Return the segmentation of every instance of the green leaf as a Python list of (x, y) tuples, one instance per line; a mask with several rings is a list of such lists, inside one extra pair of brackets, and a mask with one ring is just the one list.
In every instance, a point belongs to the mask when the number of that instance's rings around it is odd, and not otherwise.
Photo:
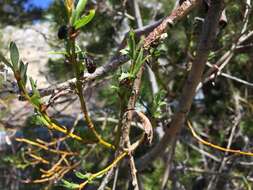
[(25, 87), (27, 81), (27, 77), (26, 72), (27, 74), (28, 63), (24, 64), (22, 60), (20, 63), (20, 67), (19, 71), (20, 70), (21, 79), (23, 82)]
[(136, 64), (136, 67), (135, 65), (134, 71), (132, 75), (135, 77), (136, 77), (136, 76), (139, 71), (141, 67), (145, 62), (146, 61), (148, 60), (150, 56), (146, 56), (146, 57)]
[(78, 71), (78, 75), (82, 75), (83, 71), (84, 73), (85, 68), (82, 62), (79, 62), (77, 66)]
[(41, 105), (41, 101), (40, 97), (36, 95), (32, 95), (31, 97), (31, 101), (33, 104), (34, 105), (39, 107)]
[(72, 10), (72, 13), (70, 18), (70, 22), (72, 26), (73, 26), (77, 19), (76, 14), (76, 10)]
[(130, 51), (128, 46), (127, 48), (126, 46), (126, 48), (120, 50), (121, 55), (128, 55)]
[(63, 179), (62, 178), (63, 186), (70, 189), (78, 189), (79, 188), (79, 184), (73, 183)]
[(163, 113), (162, 111), (162, 107), (166, 105), (167, 104), (165, 100), (166, 95), (166, 91), (165, 90), (161, 90), (159, 91), (154, 95), (151, 108), (151, 112), (154, 117), (158, 119), (162, 117)]
[(143, 48), (141, 48), (135, 61), (137, 63), (135, 64), (140, 64), (142, 62), (143, 58)]
[(85, 8), (87, 1), (88, 0), (79, 0), (76, 8), (76, 18), (78, 18), (79, 19), (81, 15)]
[(119, 76), (119, 81), (123, 81), (125, 79), (129, 78), (129, 79), (133, 78), (133, 75), (130, 73), (122, 73), (120, 77)]
[(89, 177), (93, 174), (89, 173), (83, 174), (80, 172), (76, 172), (75, 174), (78, 178), (83, 179), (89, 179)]
[(136, 59), (134, 69), (132, 74), (134, 75), (132, 76), (136, 76), (136, 75), (141, 67), (143, 63), (143, 59), (144, 61), (143, 56), (143, 48), (140, 49), (142, 50), (140, 50)]
[(32, 89), (33, 95), (37, 96), (35, 97), (40, 97), (40, 94), (36, 87), (36, 84), (32, 78), (30, 76), (30, 84)]
[(30, 121), (32, 125), (41, 125), (48, 124), (44, 118), (43, 118), (41, 114), (38, 113), (32, 116)]
[(134, 31), (132, 30), (130, 30), (129, 35), (129, 37), (127, 41), (128, 42), (129, 52), (129, 56), (133, 59), (135, 59), (136, 50), (135, 35)]
[(82, 17), (76, 21), (75, 20), (74, 27), (76, 30), (84, 26), (90, 22), (93, 18), (95, 15), (95, 10), (93, 9), (91, 10), (90, 10), (88, 15)]
[(1, 52), (0, 53), (0, 61), (2, 61), (5, 65), (9, 67), (13, 70), (13, 68), (10, 62), (5, 58)]
[(19, 61), (19, 52), (17, 47), (15, 43), (13, 42), (11, 42), (10, 45), (10, 56), (13, 67), (15, 71), (17, 71), (19, 67), (18, 65)]
[(143, 36), (137, 45), (136, 50), (138, 51), (142, 48), (144, 41), (144, 39)]
[(38, 108), (41, 104), (40, 98), (34, 95), (31, 97), (31, 99), (32, 105), (37, 107), (35, 108), (38, 109)]

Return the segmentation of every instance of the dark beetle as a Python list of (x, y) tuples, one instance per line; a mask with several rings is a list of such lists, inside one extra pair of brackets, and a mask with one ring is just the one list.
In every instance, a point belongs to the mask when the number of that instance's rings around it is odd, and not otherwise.
[(88, 57), (86, 57), (85, 60), (86, 67), (88, 72), (90, 73), (94, 73), (96, 70), (96, 64), (93, 60), (92, 58)]
[(67, 39), (68, 35), (68, 27), (65, 25), (64, 25), (60, 27), (58, 31), (58, 38), (61, 39)]

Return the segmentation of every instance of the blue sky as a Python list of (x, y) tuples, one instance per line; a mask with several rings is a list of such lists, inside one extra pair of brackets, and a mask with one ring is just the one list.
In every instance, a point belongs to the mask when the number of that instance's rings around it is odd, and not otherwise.
[(29, 3), (30, 5), (30, 3), (38, 7), (43, 8), (47, 8), (48, 6), (53, 0), (30, 0)]

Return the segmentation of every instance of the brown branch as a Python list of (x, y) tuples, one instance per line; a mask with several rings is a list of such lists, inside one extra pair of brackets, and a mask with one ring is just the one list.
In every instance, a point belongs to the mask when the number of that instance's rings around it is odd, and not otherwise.
[[(160, 36), (164, 33), (165, 29), (173, 22), (174, 23), (182, 18), (190, 12), (199, 2), (198, 0), (192, 1), (194, 0), (188, 0), (190, 1), (185, 1), (182, 5), (174, 10), (171, 15), (166, 18), (154, 31), (150, 33), (148, 37), (144, 39), (144, 46), (146, 49), (153, 43), (157, 40), (159, 40)], [(129, 137), (130, 127), (132, 120), (133, 116), (133, 112), (128, 112), (123, 116), (121, 130), (121, 137), (119, 146), (121, 149), (129, 146)], [(143, 65), (137, 75), (133, 85), (132, 91), (132, 95), (131, 95), (127, 106), (128, 110), (132, 110), (135, 108), (135, 104), (139, 94), (141, 82), (142, 75), (146, 66)], [(109, 178), (112, 176), (113, 170), (112, 172), (110, 171), (106, 178), (106, 181), (106, 182), (102, 184), (104, 188), (107, 181), (108, 182)], [(116, 155), (120, 154), (120, 149), (119, 151)], [(154, 36), (157, 35), (157, 37)], [(103, 188), (98, 188), (101, 189)]]
[[(132, 179), (132, 183), (134, 190), (139, 190), (139, 186), (137, 176), (137, 170), (135, 165), (135, 161), (133, 156), (131, 152), (130, 152), (129, 156), (129, 160), (130, 168)], [(129, 126), (126, 126), (129, 128), (124, 127), (124, 120), (123, 122), (122, 129), (123, 127), (122, 134), (123, 138), (121, 139), (120, 146), (119, 148), (121, 149), (125, 148), (125, 143), (128, 149), (129, 149), (131, 145), (130, 139), (129, 136), (131, 123)], [(142, 27), (143, 25), (143, 24), (140, 11), (139, 4), (138, 0), (132, 0), (131, 2), (133, 6), (134, 13), (138, 28)], [(136, 100), (137, 99), (133, 100), (131, 100), (133, 101), (128, 103), (131, 104), (129, 108), (131, 109), (134, 108)], [(138, 85), (137, 89), (139, 87)], [(130, 120), (130, 124), (131, 122)]]
[[(198, 0), (186, 0), (182, 5), (178, 7), (167, 17), (163, 20), (161, 24), (154, 29), (144, 40), (144, 45), (145, 49), (147, 49), (155, 42), (160, 39), (161, 35), (164, 33), (168, 26), (173, 24), (175, 23), (189, 13), (192, 9), (196, 7), (200, 1)], [(119, 147), (123, 148), (128, 146), (130, 126), (132, 121), (133, 116), (133, 112), (127, 112), (124, 116), (122, 120), (121, 133), (121, 138), (120, 142)], [(140, 88), (142, 75), (146, 66), (143, 65), (138, 73), (134, 82), (132, 90), (132, 94), (130, 98), (127, 106), (128, 110), (132, 110), (135, 108), (135, 104), (138, 97)], [(110, 172), (106, 178), (107, 183), (108, 181), (107, 177), (109, 178), (111, 177), (113, 172)], [(103, 182), (103, 187), (105, 187), (106, 181), (104, 184)], [(117, 155), (121, 152), (119, 152), (115, 154)]]
[(166, 129), (164, 137), (161, 140), (151, 151), (138, 160), (137, 165), (139, 169), (144, 169), (147, 165), (147, 164), (151, 162), (165, 151), (167, 147), (173, 140), (181, 130), (183, 126), (186, 117), (190, 109), (195, 93), (197, 86), (201, 80), (205, 65), (207, 61), (210, 50), (217, 28), (219, 19), (221, 15), (222, 9), (225, 3), (221, 0), (212, 0), (211, 5), (208, 11), (200, 38), (195, 59), (187, 80), (184, 85), (182, 94), (179, 101), (179, 105), (178, 110), (173, 117), (169, 127)]
[[(153, 43), (157, 40), (159, 40), (160, 37), (164, 32), (168, 25), (174, 23), (182, 18), (190, 12), (199, 2), (199, 0), (187, 0), (179, 7), (174, 10), (171, 15), (165, 18), (165, 20), (146, 37), (144, 41), (144, 46), (146, 49)], [(129, 138), (130, 127), (132, 120), (133, 116), (133, 112), (129, 112), (125, 113), (122, 119), (122, 126), (120, 126), (122, 131), (121, 132), (121, 137), (120, 141), (119, 146), (121, 149), (129, 146), (130, 139)], [(135, 108), (135, 104), (139, 94), (141, 82), (142, 75), (146, 66), (143, 65), (137, 75), (133, 85), (132, 91), (132, 95), (131, 95), (127, 106), (128, 110), (132, 110)], [(105, 178), (102, 183), (99, 189), (104, 189), (106, 185), (109, 181), (113, 174), (113, 170), (111, 170)], [(119, 150), (116, 154), (116, 158), (118, 154), (119, 155), (121, 150)]]
[[(100, 77), (102, 77), (113, 71), (114, 71), (121, 65), (128, 61), (128, 57), (126, 56), (120, 55), (122, 56), (116, 55), (112, 57), (112, 58), (108, 63), (98, 68), (97, 68), (95, 72), (91, 74), (87, 73), (85, 73), (81, 79), (83, 85), (84, 84), (85, 84), (96, 79)], [(57, 92), (58, 91), (67, 90), (65, 89), (73, 88), (76, 82), (76, 79), (71, 79), (69, 80), (64, 82), (56, 85), (54, 85), (44, 89), (39, 89), (39, 91), (42, 97), (45, 96), (47, 96)]]
[(186, 0), (178, 7), (167, 17), (163, 20), (161, 24), (152, 31), (144, 41), (144, 46), (145, 48), (149, 48), (151, 44), (160, 39), (163, 33), (165, 32), (169, 25), (173, 26), (176, 22), (186, 16), (200, 1), (198, 0)]

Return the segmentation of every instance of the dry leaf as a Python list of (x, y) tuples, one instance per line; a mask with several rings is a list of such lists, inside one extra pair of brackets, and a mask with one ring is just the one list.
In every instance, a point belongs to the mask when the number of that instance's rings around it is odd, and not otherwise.
[(147, 139), (150, 145), (151, 141), (152, 143), (153, 135), (153, 130), (152, 125), (148, 118), (147, 119), (146, 115), (141, 112), (135, 110), (134, 113), (137, 114), (140, 119), (143, 129), (147, 137)]
[(74, 7), (73, 8), (74, 4), (73, 0), (65, 0), (65, 5), (67, 9), (69, 15), (71, 15), (72, 12)]

